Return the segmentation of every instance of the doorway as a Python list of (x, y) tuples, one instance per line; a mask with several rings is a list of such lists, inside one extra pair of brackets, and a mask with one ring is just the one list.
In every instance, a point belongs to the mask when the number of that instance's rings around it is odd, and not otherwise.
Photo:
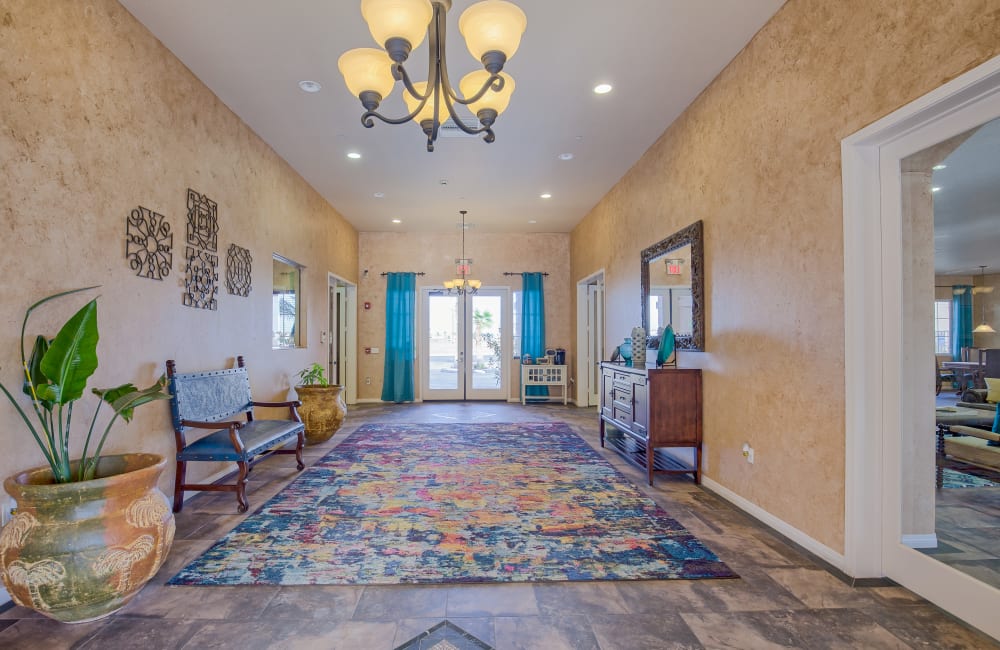
[(603, 270), (579, 281), (577, 291), (577, 347), (579, 360), (577, 370), (577, 390), (576, 401), (578, 406), (585, 407), (600, 404), (600, 363), (604, 358), (604, 274)]
[(421, 391), (423, 400), (507, 400), (508, 396), (510, 348), (510, 291), (505, 288), (483, 288), (473, 295), (451, 295), (441, 290), (424, 288), (422, 292), (421, 318)]
[(327, 346), (327, 373), (330, 383), (344, 386), (345, 401), (349, 404), (355, 404), (357, 400), (357, 383), (354, 379), (357, 375), (357, 359), (353, 351), (357, 349), (357, 320), (356, 285), (345, 280), (331, 273), (328, 277), (328, 328), (321, 333), (321, 343)]
[(1000, 635), (1000, 625), (995, 614), (1000, 604), (1000, 590), (939, 561), (916, 547), (936, 544), (934, 529), (934, 455), (932, 445), (935, 422), (934, 392), (933, 268), (924, 268), (934, 257), (932, 219), (916, 219), (906, 203), (926, 201), (932, 190), (917, 192), (906, 159), (1000, 116), (1000, 56), (950, 82), (843, 141), (847, 422), (845, 559), (848, 572), (855, 577), (887, 576), (995, 637)]

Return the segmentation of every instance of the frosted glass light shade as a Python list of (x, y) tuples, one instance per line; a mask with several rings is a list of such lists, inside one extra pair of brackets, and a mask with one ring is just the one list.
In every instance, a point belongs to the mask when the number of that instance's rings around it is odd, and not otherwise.
[(371, 48), (357, 48), (345, 52), (338, 60), (338, 67), (350, 92), (357, 97), (364, 91), (375, 91), (384, 99), (391, 91), (395, 83), (391, 69), (393, 63), (384, 50)]
[[(504, 80), (503, 88), (498, 92), (489, 88), (480, 100), (469, 104), (470, 110), (475, 114), (485, 108), (494, 109), (499, 116), (509, 104), (515, 85), (513, 78), (502, 71), (500, 75)], [(468, 98), (473, 96), (479, 91), (490, 76), (490, 73), (485, 70), (478, 70), (465, 75), (461, 80), (459, 86), (463, 97)]]
[(433, 15), (433, 10), (430, 0), (361, 0), (361, 11), (372, 35), (377, 43), (382, 47), (391, 37), (403, 38), (411, 44), (412, 49), (415, 49), (422, 43)]
[(527, 18), (523, 11), (517, 6), (504, 0), (483, 0), (467, 8), (462, 14), (459, 21), (459, 29), (465, 40), (469, 51), (476, 60), (480, 60), (485, 53), (491, 51), (502, 51), (509, 60), (518, 49), (521, 37), (526, 28)]
[[(423, 108), (413, 119), (419, 125), (423, 120), (434, 120), (434, 102), (433, 97), (429, 97)], [(420, 100), (412, 96), (409, 91), (404, 88), (403, 97), (409, 112), (413, 112), (419, 104)], [(421, 95), (426, 92), (427, 82), (417, 82), (412, 85)]]
[(475, 290), (477, 290), (481, 288), (482, 284), (482, 282), (478, 280), (469, 280), (468, 283), (471, 288)]
[(972, 330), (975, 333), (995, 333), (995, 331), (990, 325), (984, 322)]

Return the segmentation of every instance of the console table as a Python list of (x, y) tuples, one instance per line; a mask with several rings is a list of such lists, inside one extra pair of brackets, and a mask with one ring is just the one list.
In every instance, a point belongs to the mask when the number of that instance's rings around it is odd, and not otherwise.
[[(541, 364), (537, 365), (523, 364), (521, 368), (521, 401), (522, 405), (526, 404), (526, 398), (530, 397), (533, 400), (561, 399), (565, 406), (568, 401), (567, 378), (567, 365)], [(526, 386), (561, 386), (561, 396), (526, 396)]]
[[(649, 484), (653, 485), (653, 472), (693, 474), (695, 483), (700, 483), (700, 470), (702, 446), (702, 378), (700, 369), (655, 368), (635, 367), (613, 362), (601, 362), (600, 438), (602, 447), (607, 443), (618, 450), (628, 460), (647, 470)], [(687, 466), (666, 453), (656, 453), (657, 448), (692, 447), (695, 451), (694, 467)]]

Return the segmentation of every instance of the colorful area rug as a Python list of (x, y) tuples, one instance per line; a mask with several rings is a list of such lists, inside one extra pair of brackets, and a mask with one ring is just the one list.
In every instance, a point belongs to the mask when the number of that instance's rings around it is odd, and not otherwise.
[(175, 585), (225, 585), (248, 584), (292, 585), (511, 582), (720, 578), (737, 576), (697, 539), (650, 500), (563, 423), (493, 424), (369, 424), (361, 428), (168, 582)]
[(942, 487), (947, 488), (991, 487), (1000, 487), (1000, 484), (988, 479), (968, 473), (945, 468), (942, 468)]

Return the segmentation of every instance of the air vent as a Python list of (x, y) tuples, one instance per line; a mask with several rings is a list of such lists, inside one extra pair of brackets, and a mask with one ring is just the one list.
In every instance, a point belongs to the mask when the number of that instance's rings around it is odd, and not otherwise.
[[(438, 134), (440, 138), (481, 138), (483, 134), (475, 134), (471, 135), (465, 132), (455, 123), (453, 119), (450, 118), (440, 125)], [(467, 128), (474, 129), (480, 128), (481, 126), (477, 118), (469, 117), (471, 118), (463, 118), (462, 122)]]

